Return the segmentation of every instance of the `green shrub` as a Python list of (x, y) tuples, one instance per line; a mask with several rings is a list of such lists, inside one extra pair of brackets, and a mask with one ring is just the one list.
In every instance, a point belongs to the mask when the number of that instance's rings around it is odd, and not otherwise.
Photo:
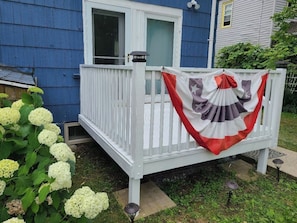
[(231, 68), (254, 69), (262, 69), (266, 67), (265, 63), (267, 60), (266, 54), (269, 49), (263, 48), (259, 46), (253, 45), (250, 43), (239, 43), (234, 45), (233, 45), (222, 48), (218, 53), (216, 57), (216, 67), (225, 68)]
[(60, 128), (54, 123), (52, 113), (48, 110), (42, 107), (43, 103), (41, 95), (44, 92), (39, 87), (28, 88), (28, 93), (23, 94), (21, 99), (13, 103), (8, 100), (8, 96), (4, 93), (0, 93), (0, 222), (10, 223), (15, 222), (42, 222), (46, 223), (59, 222), (85, 222), (96, 217), (101, 211), (108, 208), (108, 198), (106, 193), (95, 193), (87, 186), (77, 189), (71, 196), (72, 178), (75, 171), (75, 165), (76, 159), (74, 154), (68, 146), (63, 141)]

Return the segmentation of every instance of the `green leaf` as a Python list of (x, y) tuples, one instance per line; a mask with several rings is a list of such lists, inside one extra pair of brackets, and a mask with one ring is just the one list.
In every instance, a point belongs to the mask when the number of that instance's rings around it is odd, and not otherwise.
[(67, 160), (68, 164), (69, 162), (71, 175), (72, 176), (76, 175), (75, 174), (75, 165), (76, 163), (75, 162), (71, 160)]
[(32, 186), (32, 183), (30, 175), (24, 175), (20, 176), (19, 174), (19, 176), (15, 182), (15, 185), (16, 191), (18, 195), (22, 195), (26, 193), (27, 189), (28, 188)]
[(35, 149), (39, 147), (40, 145), (40, 144), (38, 140), (38, 134), (35, 132), (31, 132), (28, 136), (28, 144), (30, 145), (27, 145), (31, 148)]
[(20, 108), (21, 119), (20, 117), (19, 124), (24, 124), (29, 122), (28, 119), (28, 117), (30, 113), (34, 108), (34, 106), (26, 104), (24, 105)]
[(30, 152), (28, 153), (27, 154), (25, 160), (26, 161), (26, 165), (28, 168), (32, 167), (35, 163), (36, 162), (37, 154), (34, 152)]
[(58, 210), (61, 203), (61, 198), (58, 191), (55, 191), (51, 193), (52, 201), (53, 199), (53, 207)]
[(46, 212), (40, 212), (36, 214), (34, 218), (34, 222), (40, 223), (44, 222), (47, 222), (46, 216)]
[(32, 212), (36, 214), (39, 210), (39, 206), (40, 207), (36, 202), (33, 202), (31, 206), (31, 208)]
[(26, 211), (30, 206), (34, 200), (36, 196), (36, 195), (33, 190), (32, 188), (28, 188), (26, 191), (25, 195), (22, 197), (21, 202), (22, 200), (23, 209)]
[(50, 222), (61, 222), (63, 217), (58, 213), (54, 213), (52, 214), (51, 215), (49, 221)]
[(14, 142), (15, 146), (17, 146), (19, 148), (23, 148), (27, 146), (28, 145), (28, 141), (21, 138), (11, 137), (13, 138), (9, 138), (5, 140), (8, 142)]
[(38, 159), (41, 160), (39, 162), (38, 169), (42, 169), (46, 167), (52, 162), (50, 158), (46, 157), (43, 157), (42, 155), (42, 159)]
[(39, 151), (40, 156), (47, 157), (45, 158), (54, 157), (50, 154), (49, 150), (49, 147), (45, 145), (42, 145), (42, 147)]
[(4, 141), (0, 142), (0, 160), (3, 159), (4, 159), (8, 158), (11, 153), (13, 147), (12, 142), (7, 142)]
[(32, 125), (26, 124), (28, 125), (21, 125), (17, 133), (18, 133), (18, 135), (24, 138), (28, 136), (30, 133), (31, 131), (32, 133), (33, 129)]
[(6, 209), (5, 205), (1, 205), (0, 208), (0, 220), (4, 220), (9, 219), (10, 216), (9, 216), (7, 212), (7, 207)]
[(44, 202), (46, 198), (50, 191), (50, 186), (49, 184), (45, 186), (42, 186), (41, 190), (39, 192), (39, 196), (38, 194), (39, 200), (40, 203)]
[(11, 186), (5, 188), (4, 193), (5, 196), (11, 196), (15, 195), (15, 193), (14, 189), (15, 189), (13, 185), (9, 185)]
[(40, 107), (43, 105), (43, 101), (41, 96), (39, 94), (33, 93), (31, 95), (33, 99), (33, 103), (35, 107), (35, 108)]
[(3, 105), (3, 107), (11, 107), (12, 102), (11, 101), (7, 99), (3, 99), (2, 101)]
[(48, 181), (50, 179), (47, 174), (40, 172), (42, 173), (38, 172), (40, 173), (34, 177), (32, 175), (33, 179), (33, 185), (38, 185), (45, 181)]
[(21, 166), (18, 170), (18, 176), (26, 176), (29, 172), (29, 167), (25, 165)]
[(33, 99), (30, 94), (24, 93), (23, 93), (21, 97), (22, 101), (26, 104), (33, 104)]

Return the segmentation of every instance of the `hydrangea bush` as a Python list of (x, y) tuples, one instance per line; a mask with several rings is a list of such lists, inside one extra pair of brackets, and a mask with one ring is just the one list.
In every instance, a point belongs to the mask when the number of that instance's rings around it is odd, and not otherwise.
[(0, 222), (5, 223), (14, 223), (47, 222), (51, 223), (66, 222), (87, 222), (91, 219), (93, 219), (102, 211), (108, 209), (109, 203), (107, 194), (103, 192), (96, 193), (86, 186), (78, 189), (71, 196), (72, 179), (75, 169), (76, 158), (73, 152), (64, 141), (59, 127), (53, 123), (53, 114), (43, 106), (42, 96), (43, 90), (37, 87), (28, 88), (28, 93), (23, 94), (20, 100), (13, 102), (7, 99), (8, 95), (4, 93), (0, 93)]

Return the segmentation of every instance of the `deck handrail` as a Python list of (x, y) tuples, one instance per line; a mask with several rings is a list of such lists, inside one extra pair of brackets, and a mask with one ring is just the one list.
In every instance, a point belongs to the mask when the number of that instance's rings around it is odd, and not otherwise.
[[(269, 148), (277, 147), (278, 132), (282, 107), (283, 92), (287, 70), (282, 69), (270, 71), (266, 86), (264, 98), (254, 129), (245, 139), (231, 148), (216, 155), (197, 145), (185, 130), (169, 99), (161, 72), (161, 67), (146, 67), (144, 63), (134, 63), (133, 66), (103, 65), (81, 65), (80, 69), (81, 89), (80, 87), (81, 110), (79, 116), (79, 122), (95, 140), (129, 176), (129, 189), (128, 202), (140, 203), (140, 181), (145, 175), (180, 167), (240, 154), (253, 151), (260, 151), (256, 170), (261, 173), (266, 173)], [(196, 75), (216, 71), (219, 69), (195, 68), (178, 68), (183, 71)], [(237, 69), (231, 71), (240, 75), (253, 75), (260, 70), (249, 70)]]
[[(105, 65), (81, 65), (81, 113), (97, 126), (102, 132), (105, 135), (121, 149), (118, 153), (126, 153), (122, 156), (128, 156), (133, 166), (138, 168), (133, 170), (135, 177), (141, 173), (143, 158), (182, 150), (185, 146), (174, 147), (171, 152), (170, 145), (163, 146), (163, 132), (162, 128), (172, 128), (169, 126), (160, 126), (159, 138), (160, 138), (158, 151), (153, 147), (151, 142), (147, 151), (143, 152), (143, 132), (144, 118), (149, 118), (143, 116), (144, 103), (151, 103), (153, 112), (155, 103), (161, 103), (160, 110), (164, 109), (163, 104), (169, 100), (162, 78), (160, 66), (145, 66), (145, 63), (136, 62), (131, 66)], [(281, 109), (283, 94), (282, 90), (285, 82), (286, 74), (286, 69), (270, 70), (266, 87), (262, 110), (260, 111), (257, 123), (248, 138), (264, 136), (272, 137), (270, 146), (275, 147), (277, 143)], [(191, 73), (195, 75), (212, 72), (219, 69), (197, 68), (180, 68), (182, 71)], [(251, 75), (260, 71), (259, 70), (231, 69), (231, 71), (241, 75)], [(151, 80), (150, 90), (151, 94), (145, 94), (145, 80)], [(157, 86), (155, 80), (160, 81), (159, 92), (155, 93)], [(186, 143), (190, 145), (190, 136), (187, 136), (188, 139)], [(151, 126), (150, 137), (155, 126)], [(158, 117), (162, 123), (162, 114)], [(151, 119), (155, 118), (151, 112)], [(280, 92), (275, 90), (280, 88)], [(169, 138), (174, 137), (170, 134)], [(151, 137), (150, 141), (155, 140)], [(182, 135), (182, 127), (180, 129)]]

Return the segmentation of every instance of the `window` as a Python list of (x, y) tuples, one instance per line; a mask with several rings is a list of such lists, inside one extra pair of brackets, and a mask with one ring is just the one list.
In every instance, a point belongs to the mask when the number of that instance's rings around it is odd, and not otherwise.
[(93, 10), (93, 62), (95, 64), (110, 64), (123, 65), (125, 62), (125, 34), (124, 27), (125, 23), (124, 21), (126, 16), (122, 13), (114, 13), (106, 11), (98, 10)]
[(231, 25), (232, 12), (233, 6), (233, 1), (229, 1), (224, 3), (223, 2), (222, 9), (222, 16), (221, 27), (223, 28), (232, 26)]

